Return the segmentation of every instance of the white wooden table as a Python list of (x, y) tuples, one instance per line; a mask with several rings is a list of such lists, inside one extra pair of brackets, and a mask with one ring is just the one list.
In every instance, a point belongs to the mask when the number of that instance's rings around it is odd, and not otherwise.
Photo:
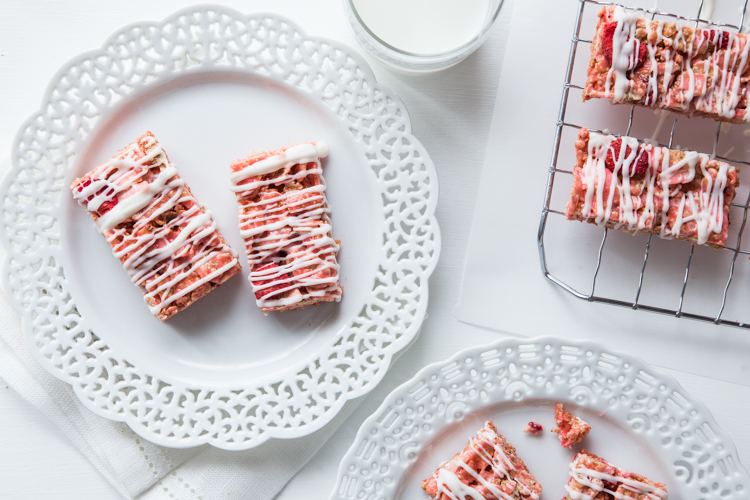
[[(398, 75), (371, 60), (376, 76), (402, 98), (410, 112), (415, 133), (433, 157), (440, 177), (440, 201), (437, 213), (443, 236), (442, 258), (430, 282), (430, 303), (420, 339), (393, 366), (380, 385), (366, 398), (340, 430), (281, 492), (278, 499), (326, 499), (333, 486), (339, 461), (352, 442), (361, 422), (377, 408), (384, 396), (426, 364), (446, 358), (463, 347), (497, 340), (502, 334), (457, 322), (452, 311), (458, 300), (465, 252), (498, 80), (506, 30), (499, 24), (488, 42), (464, 63), (438, 74), (423, 76)], [(165, 0), (157, 3), (143, 0), (104, 4), (91, 0), (70, 0), (64, 3), (51, 0), (2, 0), (0, 8), (0, 157), (8, 154), (17, 126), (36, 109), (47, 84), (54, 72), (72, 56), (100, 45), (111, 33), (125, 24), (145, 19), (160, 19), (191, 2)], [(118, 499), (119, 495), (45, 418), (0, 380), (0, 499)], [(708, 405), (718, 422), (734, 440), (743, 463), (750, 464), (750, 427), (746, 422), (750, 388), (668, 370), (687, 390)], [(241, 11), (276, 11), (296, 20), (308, 33), (334, 38), (358, 49), (338, 0), (318, 0), (314, 3), (262, 0), (222, 2)], [(536, 213), (528, 223), (537, 224)]]

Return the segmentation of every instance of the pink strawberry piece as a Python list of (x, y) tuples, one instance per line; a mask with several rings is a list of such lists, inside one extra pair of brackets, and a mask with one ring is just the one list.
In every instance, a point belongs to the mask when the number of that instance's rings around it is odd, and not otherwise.
[[(608, 23), (605, 29), (602, 41), (603, 52), (605, 57), (611, 66), (613, 60), (613, 54), (614, 36), (618, 22)], [(647, 46), (643, 43), (639, 43), (639, 49), (638, 60), (633, 69), (635, 69), (643, 63), (647, 54)]]
[[(113, 208), (118, 203), (118, 199), (116, 197), (109, 200), (102, 202), (97, 212), (99, 216), (102, 216)], [(78, 192), (82, 192), (83, 189), (91, 184), (91, 180), (87, 178), (80, 184), (79, 183)], [(104, 192), (107, 188), (103, 188), (96, 193), (98, 195)], [(87, 198), (87, 201), (90, 201), (95, 197), (92, 195)]]
[[(729, 45), (729, 33), (725, 31), (720, 31), (721, 35), (721, 39), (717, 44), (720, 49), (727, 49)], [(715, 30), (710, 30), (709, 34), (709, 38), (712, 42), (716, 35), (717, 31)]]
[[(643, 174), (648, 169), (649, 163), (649, 157), (648, 152), (644, 149), (642, 149), (637, 159), (630, 165), (629, 176), (632, 177)], [(614, 173), (616, 162), (615, 158), (619, 158), (622, 142), (622, 138), (618, 138), (611, 143), (605, 162), (605, 167)], [(628, 158), (632, 153), (632, 149), (628, 146), (626, 146), (625, 158)]]
[(97, 213), (101, 216), (108, 212), (109, 211), (115, 206), (119, 203), (118, 202), (117, 198), (113, 198), (113, 199), (105, 201), (102, 203), (97, 211)]
[(532, 421), (530, 421), (527, 426), (527, 428), (523, 431), (526, 433), (530, 433), (535, 435), (542, 431), (543, 429), (542, 425), (536, 422)]
[[(255, 292), (256, 299), (260, 299), (268, 295), (275, 296), (277, 291), (285, 288), (287, 285), (283, 283), (281, 283), (259, 290)], [(257, 279), (252, 281), (252, 284), (256, 287), (267, 285), (284, 279), (287, 277), (284, 273), (282, 275), (274, 277), (270, 279)], [(271, 263), (260, 267), (254, 270), (254, 273), (279, 267), (275, 264)]]

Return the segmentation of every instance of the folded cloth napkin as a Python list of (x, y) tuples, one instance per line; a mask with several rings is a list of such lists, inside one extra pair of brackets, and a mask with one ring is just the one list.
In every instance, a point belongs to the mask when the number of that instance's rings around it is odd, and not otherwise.
[[(169, 500), (190, 499), (204, 500), (234, 498), (251, 498), (255, 500), (268, 500), (274, 497), (283, 487), (331, 436), (356, 407), (359, 401), (349, 401), (326, 427), (307, 437), (291, 440), (271, 440), (254, 449), (238, 452), (224, 451), (208, 446), (184, 450), (164, 448), (151, 443), (135, 434), (126, 424), (109, 421), (97, 416), (82, 405), (70, 386), (46, 372), (36, 361), (27, 347), (21, 331), (21, 320), (4, 295), (0, 293), (0, 377), (49, 419), (91, 462), (98, 471), (127, 499)], [(8, 171), (10, 161), (6, 159), (0, 161), (0, 177)], [(5, 250), (0, 247), (0, 259), (5, 260)]]

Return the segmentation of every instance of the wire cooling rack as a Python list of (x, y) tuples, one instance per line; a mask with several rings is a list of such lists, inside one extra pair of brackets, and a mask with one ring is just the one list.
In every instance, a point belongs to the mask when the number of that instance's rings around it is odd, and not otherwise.
[[(653, 235), (649, 235), (647, 240), (637, 288), (632, 301), (628, 301), (596, 295), (596, 285), (609, 230), (604, 227), (592, 276), (590, 291), (586, 293), (576, 289), (551, 273), (548, 268), (544, 240), (548, 217), (553, 216), (565, 216), (564, 212), (551, 209), (550, 205), (556, 174), (572, 175), (573, 171), (557, 168), (560, 145), (564, 128), (579, 129), (583, 127), (566, 121), (566, 113), (571, 90), (582, 91), (584, 87), (571, 83), (578, 44), (592, 44), (591, 40), (580, 39), (581, 24), (586, 7), (592, 5), (598, 7), (616, 5), (612, 3), (595, 0), (579, 0), (580, 4), (573, 34), (554, 141), (551, 165), (549, 171), (544, 204), (537, 238), (541, 267), (546, 278), (576, 297), (591, 302), (597, 302), (686, 318), (722, 325), (726, 325), (750, 329), (750, 321), (744, 322), (722, 318), (727, 300), (727, 293), (732, 283), (737, 257), (743, 253), (746, 259), (750, 252), (740, 249), (743, 232), (747, 221), (750, 199), (750, 194), (743, 205), (736, 202), (731, 205), (743, 210), (742, 220), (734, 248), (725, 247), (724, 251), (729, 251), (733, 253), (729, 266), (727, 280), (723, 292), (721, 306), (715, 316), (694, 313), (682, 309), (695, 248), (691, 245), (685, 269), (679, 300), (675, 299), (676, 309), (653, 306), (640, 301), (641, 293)], [(748, 0), (744, 0), (739, 24), (735, 25), (699, 19), (705, 0), (701, 0), (696, 19), (665, 12), (653, 12), (640, 10), (644, 18), (648, 14), (653, 20), (656, 16), (673, 18), (682, 23), (694, 23), (696, 28), (700, 23), (739, 32), (744, 24)], [(723, 161), (750, 166), (749, 162), (723, 157), (716, 154), (722, 124), (718, 122), (713, 143), (712, 156)], [(672, 124), (669, 143), (661, 146), (673, 147), (673, 141), (678, 121), (676, 117)], [(626, 135), (630, 134), (635, 106), (631, 106)], [(628, 7), (622, 7), (629, 11), (635, 10)]]

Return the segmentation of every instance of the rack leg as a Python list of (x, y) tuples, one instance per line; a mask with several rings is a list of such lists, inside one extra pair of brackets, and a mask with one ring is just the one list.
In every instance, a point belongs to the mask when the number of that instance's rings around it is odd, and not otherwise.
[(690, 268), (691, 263), (694, 252), (695, 246), (691, 245), (690, 252), (686, 267), (684, 279), (679, 301), (679, 306), (676, 315), (678, 318), (682, 316), (682, 310), (685, 292), (688, 281)]
[(650, 246), (653, 234), (650, 234), (647, 241), (646, 249), (643, 263), (642, 268), (640, 274), (638, 287), (634, 303), (633, 304), (633, 309), (638, 309), (638, 303), (642, 288), (645, 270), (647, 263), (649, 255)]
[(593, 298), (595, 289), (596, 281), (601, 264), (602, 256), (603, 249), (607, 238), (608, 230), (609, 229), (605, 228), (602, 240), (599, 248), (597, 262), (595, 271), (592, 282), (591, 292), (588, 298), (589, 301), (593, 301)]

